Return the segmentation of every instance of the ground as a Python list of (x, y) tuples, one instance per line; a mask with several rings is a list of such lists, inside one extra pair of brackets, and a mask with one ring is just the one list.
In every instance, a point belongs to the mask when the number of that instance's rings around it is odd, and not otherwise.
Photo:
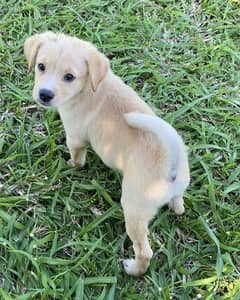
[[(124, 299), (128, 300), (169, 299), (191, 300), (196, 299), (240, 299), (240, 230), (239, 226), (240, 154), (240, 102), (239, 98), (240, 68), (240, 1), (183, 1), (166, 0), (152, 1), (109, 1), (105, 0), (73, 1), (52, 1), (42, 0), (26, 1), (0, 0), (0, 170), (0, 299), (7, 300), (14, 299), (19, 300)], [(121, 191), (121, 175), (105, 166), (89, 147), (86, 167), (82, 169), (69, 167), (66, 162), (69, 158), (63, 128), (56, 111), (42, 109), (32, 100), (33, 74), (28, 74), (23, 49), (24, 40), (33, 33), (46, 30), (60, 31), (94, 42), (111, 60), (112, 69), (140, 94), (155, 110), (157, 114), (170, 122), (182, 135), (189, 148), (189, 156), (191, 171), (191, 183), (185, 197), (186, 213), (179, 218), (166, 207), (162, 208), (151, 224), (149, 236), (154, 253), (150, 268), (144, 276), (138, 279), (127, 276), (122, 269), (122, 259), (132, 254), (131, 244), (125, 233), (122, 211), (119, 202)]]

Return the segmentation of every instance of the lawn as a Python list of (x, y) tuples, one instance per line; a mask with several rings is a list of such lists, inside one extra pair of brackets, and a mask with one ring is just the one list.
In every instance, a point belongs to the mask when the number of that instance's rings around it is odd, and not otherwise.
[[(40, 0), (26, 1), (0, 0), (0, 216), (0, 299), (72, 300), (90, 299), (139, 300), (158, 299), (168, 300), (219, 299), (240, 300), (240, 294), (240, 192), (240, 69), (240, 2), (235, 0), (193, 1), (178, 0), (133, 1), (115, 0), (52, 1)], [(148, 272), (140, 278), (133, 278), (126, 275), (122, 267), (122, 259), (132, 254), (131, 243), (125, 232), (123, 217), (119, 201), (121, 192), (121, 175), (105, 166), (89, 146), (86, 168), (69, 168), (66, 162), (69, 157), (62, 125), (58, 115), (54, 110), (43, 110), (32, 100), (33, 74), (28, 74), (23, 49), (24, 40), (33, 33), (46, 30), (60, 31), (91, 41), (111, 59), (112, 69), (140, 94), (155, 110), (157, 114), (171, 123), (182, 135), (189, 148), (189, 156), (191, 171), (191, 184), (185, 196), (186, 213), (179, 218), (165, 206), (151, 223), (149, 236), (154, 253)]]

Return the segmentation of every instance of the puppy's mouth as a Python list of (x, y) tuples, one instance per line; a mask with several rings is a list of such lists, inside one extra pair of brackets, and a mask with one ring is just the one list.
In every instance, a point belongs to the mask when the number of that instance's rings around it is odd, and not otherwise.
[(37, 101), (41, 106), (46, 107), (50, 107), (54, 106), (52, 102), (53, 101), (46, 102), (40, 99), (37, 100)]

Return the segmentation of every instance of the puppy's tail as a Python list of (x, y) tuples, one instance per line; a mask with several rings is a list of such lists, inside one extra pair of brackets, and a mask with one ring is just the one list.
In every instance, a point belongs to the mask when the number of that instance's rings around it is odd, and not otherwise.
[(170, 170), (169, 175), (171, 180), (175, 180), (177, 173), (177, 168), (179, 160), (180, 150), (181, 152), (181, 146), (183, 143), (181, 138), (176, 131), (172, 126), (162, 119), (158, 117), (142, 113), (137, 112), (125, 113), (124, 116), (129, 126), (145, 131), (148, 131), (156, 135), (161, 145), (166, 151), (168, 155), (168, 160), (170, 164)]

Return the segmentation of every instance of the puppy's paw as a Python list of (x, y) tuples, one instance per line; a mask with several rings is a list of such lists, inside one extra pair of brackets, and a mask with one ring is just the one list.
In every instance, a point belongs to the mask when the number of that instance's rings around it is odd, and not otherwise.
[(127, 274), (132, 275), (133, 275), (134, 272), (133, 272), (135, 269), (135, 260), (133, 259), (127, 259), (123, 261), (123, 265), (125, 270)]
[(125, 270), (128, 275), (134, 276), (136, 277), (142, 275), (147, 270), (141, 270), (138, 265), (135, 259), (127, 259), (123, 261), (123, 265)]
[(178, 215), (182, 215), (184, 212), (185, 211), (183, 198), (181, 197), (177, 197), (173, 199), (169, 202), (169, 207)]
[(174, 209), (176, 210), (174, 210), (177, 215), (182, 215), (185, 211), (185, 210), (184, 206), (180, 206), (178, 207)]
[(71, 159), (70, 158), (67, 162), (68, 166), (73, 167), (81, 167), (82, 165), (80, 163), (76, 162)]

